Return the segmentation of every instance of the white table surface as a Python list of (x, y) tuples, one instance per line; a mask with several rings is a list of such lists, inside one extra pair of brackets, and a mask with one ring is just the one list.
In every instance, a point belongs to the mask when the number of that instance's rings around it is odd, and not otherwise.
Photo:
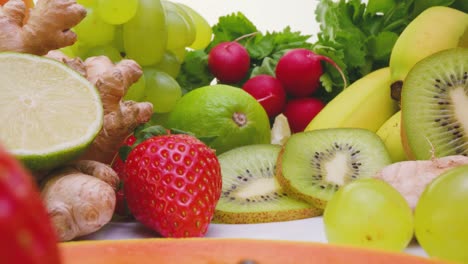
[[(254, 224), (210, 224), (208, 231), (205, 237), (210, 238), (236, 238), (257, 239), (278, 240), (305, 241), (327, 243), (323, 225), (322, 217), (314, 217), (306, 219), (290, 221), (270, 223)], [(116, 240), (125, 239), (148, 238), (160, 237), (157, 233), (138, 223), (132, 222), (111, 222), (100, 230), (90, 235), (80, 238), (80, 240)], [(411, 243), (404, 252), (409, 254), (426, 257), (428, 255), (417, 244)]]

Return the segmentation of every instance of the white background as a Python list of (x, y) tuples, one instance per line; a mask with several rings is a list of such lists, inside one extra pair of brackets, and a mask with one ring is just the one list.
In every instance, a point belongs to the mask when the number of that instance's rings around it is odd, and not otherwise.
[(177, 0), (173, 1), (186, 4), (198, 12), (212, 25), (216, 24), (219, 17), (240, 11), (262, 32), (271, 31), (280, 31), (289, 25), (293, 31), (300, 31), (306, 35), (314, 35), (318, 30), (318, 26), (315, 22), (315, 10), (318, 0), (290, 0), (288, 1), (280, 0), (193, 0)]

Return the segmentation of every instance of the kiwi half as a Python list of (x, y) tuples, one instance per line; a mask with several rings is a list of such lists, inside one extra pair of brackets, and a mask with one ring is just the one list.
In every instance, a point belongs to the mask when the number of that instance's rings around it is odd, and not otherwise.
[(382, 168), (391, 163), (389, 154), (381, 139), (373, 132), (365, 129), (357, 128), (332, 128), (308, 131), (294, 134), (289, 138), (279, 156), (276, 175), (280, 183), (290, 195), (305, 200), (320, 208), (325, 208), (327, 202), (339, 188), (354, 179), (372, 177)]
[(221, 166), (222, 182), (222, 192), (221, 197), (216, 206), (213, 222), (235, 224), (259, 223), (285, 221), (306, 218), (321, 215), (323, 211), (312, 206), (306, 202), (300, 201), (288, 196), (281, 187), (277, 181), (274, 174), (278, 154), (281, 149), (280, 145), (266, 144), (256, 144), (236, 148), (221, 154), (218, 157)]
[(451, 155), (468, 155), (468, 48), (455, 48), (436, 53), (422, 60), (411, 69), (406, 78), (403, 86), (401, 102), (402, 126), (403, 143), (408, 156), (413, 159), (430, 159), (433, 153), (436, 158)]

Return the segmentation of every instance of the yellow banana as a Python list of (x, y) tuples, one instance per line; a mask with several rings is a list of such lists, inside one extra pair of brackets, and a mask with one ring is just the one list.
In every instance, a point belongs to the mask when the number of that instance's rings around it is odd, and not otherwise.
[(364, 128), (376, 132), (384, 122), (398, 110), (396, 102), (391, 99), (389, 87), (390, 83), (390, 69), (387, 67), (372, 72), (353, 83), (330, 101), (308, 125), (305, 130), (310, 130), (328, 128), (348, 127), (359, 128)]
[(407, 160), (407, 157), (403, 147), (402, 139), (401, 134), (401, 111), (398, 111), (392, 116), (378, 129), (377, 134), (383, 141), (388, 151), (393, 162), (397, 162)]
[(391, 53), (389, 64), (391, 71), (392, 98), (399, 100), (403, 80), (411, 68), (420, 60), (438, 51), (459, 46), (464, 47), (468, 47), (468, 14), (452, 8), (441, 6), (435, 6), (427, 9), (420, 14), (406, 27), (397, 40)]

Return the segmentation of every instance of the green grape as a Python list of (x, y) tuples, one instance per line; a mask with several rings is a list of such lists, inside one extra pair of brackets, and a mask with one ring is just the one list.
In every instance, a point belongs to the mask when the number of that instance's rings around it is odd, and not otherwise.
[(117, 25), (115, 29), (114, 38), (112, 42), (111, 41), (111, 45), (117, 49), (120, 53), (125, 53), (124, 45), (123, 40), (123, 26), (121, 25)]
[(89, 49), (86, 53), (82, 59), (85, 59), (89, 57), (98, 56), (103, 55), (108, 57), (111, 61), (115, 63), (120, 61), (122, 58), (119, 51), (114, 47), (109, 45), (104, 45), (106, 46), (97, 46)]
[(180, 71), (181, 67), (181, 63), (177, 57), (170, 51), (166, 51), (162, 59), (158, 64), (154, 66), (157, 69), (166, 73), (170, 75), (171, 77), (176, 78)]
[[(179, 7), (175, 4), (169, 1), (162, 1), (164, 8), (166, 12), (166, 22), (168, 33), (167, 45), (167, 49), (171, 50), (175, 50), (186, 47), (192, 44), (195, 39), (196, 34), (194, 25), (192, 20), (183, 9)], [(190, 18), (188, 22), (187, 18)], [(185, 13), (185, 16), (182, 14)]]
[(172, 54), (174, 54), (176, 58), (177, 58), (180, 63), (183, 63), (186, 55), (187, 53), (187, 51), (185, 47), (180, 48), (172, 50), (173, 49), (169, 50)]
[(90, 48), (89, 47), (89, 46), (82, 42), (83, 41), (77, 40), (73, 45), (62, 48), (59, 50), (61, 51), (65, 54), (71, 58), (75, 58), (78, 57), (83, 59)]
[(76, 2), (81, 5), (85, 7), (91, 7), (95, 6), (97, 1), (95, 0), (77, 0)]
[(126, 93), (124, 97), (124, 100), (130, 100), (138, 102), (142, 102), (145, 92), (146, 86), (146, 82), (144, 76), (141, 76), (138, 81), (131, 86), (129, 88)]
[(196, 37), (196, 26), (194, 21), (191, 15), (183, 8), (176, 3), (174, 2), (165, 1), (170, 3), (168, 5), (172, 6), (173, 10), (183, 17), (183, 18), (187, 24), (188, 29), (187, 31), (188, 35), (185, 37), (187, 37), (187, 41), (185, 47), (190, 45), (195, 41)]
[(468, 263), (468, 229), (467, 225), (468, 221), (468, 165), (463, 165), (451, 169), (439, 176), (427, 186), (420, 198), (415, 210), (415, 234), (419, 243), (429, 256), (462, 263)]
[(177, 3), (181, 7), (191, 16), (195, 26), (196, 37), (194, 41), (190, 46), (188, 47), (196, 50), (200, 49), (204, 49), (208, 46), (212, 39), (212, 29), (208, 22), (197, 12), (188, 6), (181, 3)]
[(153, 111), (159, 113), (170, 112), (173, 108), (182, 95), (182, 91), (179, 85), (176, 80), (166, 73), (157, 70), (152, 68), (145, 68), (144, 73), (146, 85), (144, 98), (141, 100), (144, 101), (151, 102), (153, 105)]
[(165, 127), (166, 125), (167, 120), (170, 114), (170, 112), (162, 113), (156, 113), (156, 112), (152, 114), (150, 121), (149, 120), (146, 124), (149, 126), (154, 126), (159, 125)]
[(139, 63), (142, 66), (152, 65), (156, 64), (161, 60), (166, 49), (167, 37), (167, 33), (164, 10), (160, 0), (139, 0), (139, 3), (137, 11), (134, 17), (129, 21), (123, 25), (123, 36), (125, 52), (128, 58), (132, 59)]
[(384, 181), (372, 178), (357, 179), (340, 188), (332, 197), (325, 208), (323, 217), (325, 228), (326, 237), (330, 243), (345, 244), (394, 251), (401, 251), (406, 248), (413, 236), (413, 218), (412, 211), (408, 204), (401, 194), (390, 185)]
[(74, 32), (78, 35), (78, 39), (82, 42), (90, 46), (94, 46), (105, 45), (109, 43), (113, 40), (114, 36), (115, 27), (109, 24), (102, 21), (95, 11), (91, 8), (87, 8), (87, 14), (85, 18), (77, 25), (73, 28)]
[(130, 20), (136, 13), (139, 4), (138, 0), (97, 0), (97, 11), (101, 19), (107, 23), (111, 24), (116, 25), (122, 24)]

